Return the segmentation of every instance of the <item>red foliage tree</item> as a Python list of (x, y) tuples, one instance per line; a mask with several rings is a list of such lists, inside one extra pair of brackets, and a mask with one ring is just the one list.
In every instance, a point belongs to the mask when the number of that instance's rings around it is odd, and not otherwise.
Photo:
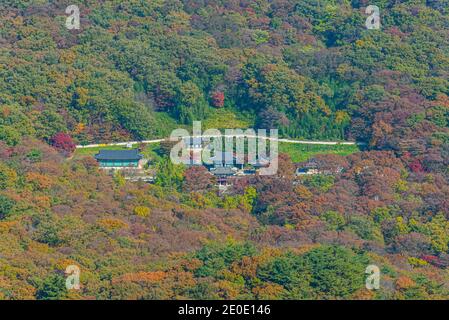
[(215, 179), (208, 171), (205, 167), (201, 166), (193, 167), (188, 168), (185, 172), (185, 178), (183, 183), (183, 187), (185, 191), (189, 192), (193, 192), (210, 191), (215, 184)]
[(75, 150), (76, 146), (73, 140), (70, 135), (67, 134), (62, 132), (59, 132), (53, 136), (51, 140), (51, 144), (54, 148), (63, 153), (67, 155), (71, 155)]
[(214, 92), (211, 97), (212, 99), (212, 103), (214, 107), (218, 108), (222, 108), (224, 105), (225, 96), (224, 92), (218, 91), (216, 92)]
[(418, 159), (415, 159), (414, 161), (409, 164), (410, 170), (415, 173), (421, 173), (425, 171), (421, 163)]

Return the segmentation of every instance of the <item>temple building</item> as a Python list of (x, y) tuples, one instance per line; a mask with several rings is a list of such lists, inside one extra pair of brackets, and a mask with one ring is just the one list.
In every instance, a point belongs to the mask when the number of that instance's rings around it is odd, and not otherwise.
[(136, 148), (132, 150), (100, 150), (98, 154), (94, 157), (99, 162), (100, 168), (109, 169), (143, 169), (143, 157)]

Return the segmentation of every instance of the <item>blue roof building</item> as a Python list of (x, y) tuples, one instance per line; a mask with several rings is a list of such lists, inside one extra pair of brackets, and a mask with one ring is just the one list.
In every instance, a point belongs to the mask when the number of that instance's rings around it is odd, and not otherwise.
[(132, 150), (100, 150), (99, 152), (95, 157), (99, 164), (101, 168), (138, 168), (141, 161), (143, 157), (136, 148)]

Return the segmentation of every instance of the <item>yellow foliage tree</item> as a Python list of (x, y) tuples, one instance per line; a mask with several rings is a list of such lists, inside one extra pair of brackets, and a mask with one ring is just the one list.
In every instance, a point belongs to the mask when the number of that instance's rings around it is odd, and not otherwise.
[(149, 216), (151, 212), (150, 208), (143, 206), (138, 206), (134, 208), (134, 213), (138, 216), (143, 217), (147, 217)]

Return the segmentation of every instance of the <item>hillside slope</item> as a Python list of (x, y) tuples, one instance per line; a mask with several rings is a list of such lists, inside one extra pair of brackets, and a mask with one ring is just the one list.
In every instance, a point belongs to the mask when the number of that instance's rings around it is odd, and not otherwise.
[[(67, 1), (3, 0), (0, 6), (0, 299), (446, 299), (449, 295), (449, 39), (449, 1), (377, 1), (381, 15), (381, 30), (368, 30), (365, 25), (367, 1), (274, 0), (270, 1), (142, 0), (78, 1), (81, 11), (81, 29), (69, 31), (65, 26)], [(146, 151), (158, 171), (155, 185), (126, 182), (122, 175), (106, 176), (90, 156), (69, 158), (75, 144), (139, 140), (167, 136), (173, 128), (189, 127), (193, 120), (203, 120), (207, 125), (278, 128), (282, 137), (322, 140), (356, 140), (366, 144), (366, 150), (345, 156), (328, 154), (316, 156), (318, 167), (333, 173), (297, 178), (290, 157), (282, 153), (277, 176), (238, 179), (229, 195), (220, 194), (206, 169), (177, 167), (170, 162), (163, 147)], [(81, 290), (66, 290), (64, 271), (68, 265), (78, 265), (81, 271)], [(366, 266), (378, 265), (382, 275), (380, 290), (365, 289)], [(295, 160), (304, 159), (295, 152)]]

